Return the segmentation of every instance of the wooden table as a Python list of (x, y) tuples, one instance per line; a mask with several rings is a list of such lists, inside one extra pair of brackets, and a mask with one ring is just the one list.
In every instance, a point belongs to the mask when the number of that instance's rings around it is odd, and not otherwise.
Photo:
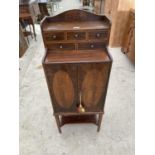
[[(33, 32), (35, 40), (36, 40), (36, 36), (35, 29), (34, 25), (33, 20), (30, 13), (20, 13), (19, 16), (19, 21), (26, 22), (27, 22), (29, 26), (32, 25), (33, 29)], [(31, 31), (31, 27), (30, 26), (30, 31)]]

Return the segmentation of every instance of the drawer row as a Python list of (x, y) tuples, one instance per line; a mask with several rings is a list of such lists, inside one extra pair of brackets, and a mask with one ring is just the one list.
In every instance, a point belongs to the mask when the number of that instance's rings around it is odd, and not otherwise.
[(109, 37), (109, 31), (107, 30), (97, 30), (99, 31), (95, 30), (97, 31), (80, 32), (82, 31), (78, 32), (79, 31), (73, 32), (49, 32), (44, 34), (44, 38), (46, 42), (62, 41), (68, 40), (68, 41), (89, 40), (105, 40), (106, 38), (106, 41)]
[(103, 49), (105, 46), (105, 44), (101, 42), (90, 42), (88, 43), (76, 43), (78, 44), (70, 43), (53, 43), (48, 45), (48, 49), (53, 50), (63, 51), (64, 50), (88, 50)]

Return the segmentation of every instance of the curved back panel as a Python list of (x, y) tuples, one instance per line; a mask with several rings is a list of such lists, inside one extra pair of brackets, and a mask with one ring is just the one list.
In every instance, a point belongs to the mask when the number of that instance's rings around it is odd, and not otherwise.
[(110, 21), (106, 16), (102, 15), (97, 15), (93, 13), (82, 10), (76, 9), (72, 10), (69, 10), (64, 12), (52, 17), (48, 17), (50, 16), (44, 18), (41, 23), (41, 25), (45, 23), (56, 22), (70, 22), (77, 21), (75, 22), (80, 21), (78, 22), (83, 21), (93, 21), (95, 20), (100, 21), (100, 20), (108, 24), (110, 24)]

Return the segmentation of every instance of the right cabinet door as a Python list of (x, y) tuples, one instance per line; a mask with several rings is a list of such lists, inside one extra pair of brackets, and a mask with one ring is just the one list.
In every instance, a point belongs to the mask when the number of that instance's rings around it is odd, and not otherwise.
[(108, 82), (110, 70), (110, 63), (91, 63), (87, 64), (80, 64), (78, 67), (78, 91), (81, 96), (81, 103), (84, 107), (86, 111), (90, 111), (92, 112), (99, 111), (103, 111), (104, 104)]

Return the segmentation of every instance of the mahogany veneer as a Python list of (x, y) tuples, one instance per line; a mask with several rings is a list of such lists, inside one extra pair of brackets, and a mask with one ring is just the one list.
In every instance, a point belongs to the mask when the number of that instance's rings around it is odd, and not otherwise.
[(43, 59), (43, 66), (54, 112), (55, 117), (59, 132), (61, 132), (61, 126), (68, 123), (93, 123), (98, 126), (97, 131), (99, 131), (101, 126), (102, 116), (104, 112), (104, 107), (109, 78), (112, 64), (112, 59), (108, 52), (107, 47), (109, 40), (109, 36), (110, 32), (111, 24), (106, 16), (101, 16), (97, 15), (81, 10), (71, 10), (60, 14), (53, 17), (45, 17), (42, 22), (41, 25), (42, 34), (45, 48), (45, 55)]

